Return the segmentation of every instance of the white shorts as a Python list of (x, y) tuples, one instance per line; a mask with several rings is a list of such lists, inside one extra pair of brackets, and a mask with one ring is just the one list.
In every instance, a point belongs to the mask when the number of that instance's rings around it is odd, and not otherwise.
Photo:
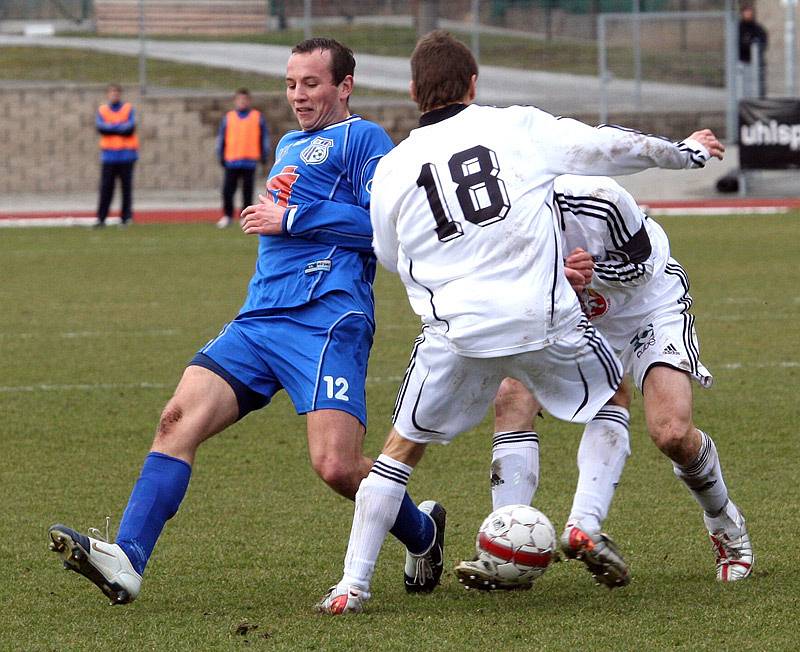
[(619, 354), (625, 369), (632, 377), (641, 392), (646, 372), (656, 364), (665, 365), (687, 373), (703, 387), (710, 387), (713, 382), (713, 377), (699, 359), (699, 346), (694, 326), (694, 316), (688, 313), (658, 316), (651, 322), (643, 323), (629, 343)]
[(509, 377), (517, 379), (529, 388), (543, 407), (555, 417), (574, 422), (587, 423), (613, 395), (621, 382), (622, 368), (612, 349), (599, 332), (584, 319), (579, 327), (555, 343), (539, 350), (494, 358), (471, 358), (458, 355), (450, 350), (446, 338), (425, 326), (416, 340), (409, 365), (398, 394), (392, 419), (398, 434), (413, 442), (447, 444), (457, 435), (474, 427), (482, 420), (491, 404), (503, 379)]

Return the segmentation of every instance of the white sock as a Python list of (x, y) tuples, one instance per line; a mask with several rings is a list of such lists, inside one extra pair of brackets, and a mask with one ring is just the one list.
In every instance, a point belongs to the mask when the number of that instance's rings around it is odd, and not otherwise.
[(568, 524), (580, 523), (582, 527), (590, 533), (599, 532), (608, 513), (613, 496), (627, 458), (630, 454), (629, 425), (629, 413), (627, 409), (617, 406), (604, 406), (586, 426), (579, 447), (577, 458), (579, 477)]
[(369, 474), (361, 483), (355, 499), (355, 510), (345, 562), (343, 578), (339, 584), (341, 588), (352, 586), (368, 591), (380, 549), (389, 531), (396, 520), (412, 468), (385, 455), (380, 455), (376, 460)]
[(509, 505), (521, 504), (530, 505), (538, 485), (539, 473), (539, 440), (536, 432), (526, 431), (513, 431), (509, 432), (498, 432), (493, 435), (492, 461), (490, 476), (493, 510)]
[(711, 517), (717, 516), (725, 506), (728, 500), (728, 491), (724, 481), (716, 448), (712, 439), (700, 430), (701, 446), (697, 458), (685, 467), (673, 463), (675, 475), (682, 480), (707, 515)]

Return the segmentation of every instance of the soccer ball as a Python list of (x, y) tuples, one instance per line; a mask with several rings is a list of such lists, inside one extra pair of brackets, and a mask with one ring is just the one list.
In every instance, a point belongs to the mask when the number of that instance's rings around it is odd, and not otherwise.
[(498, 578), (508, 584), (528, 584), (543, 574), (553, 559), (556, 551), (556, 534), (550, 521), (543, 513), (532, 507), (520, 504), (503, 507), (491, 513), (483, 522), (479, 529), (476, 544), (478, 559), (493, 567)]

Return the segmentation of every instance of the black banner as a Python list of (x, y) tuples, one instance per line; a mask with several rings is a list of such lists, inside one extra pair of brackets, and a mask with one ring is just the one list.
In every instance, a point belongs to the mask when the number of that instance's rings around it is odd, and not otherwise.
[(740, 168), (745, 169), (783, 169), (800, 167), (800, 99), (748, 99), (739, 102), (739, 150)]

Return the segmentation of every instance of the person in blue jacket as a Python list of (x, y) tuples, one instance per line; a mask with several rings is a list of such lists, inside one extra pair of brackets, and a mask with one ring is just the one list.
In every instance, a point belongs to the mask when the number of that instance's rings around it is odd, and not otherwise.
[(120, 180), (122, 195), (121, 222), (124, 226), (132, 221), (132, 190), (134, 166), (138, 159), (139, 141), (136, 131), (136, 111), (130, 102), (122, 102), (122, 88), (117, 84), (110, 84), (107, 88), (107, 102), (97, 109), (95, 117), (95, 126), (100, 135), (101, 171), (96, 227), (104, 227), (113, 197), (116, 178)]
[[(166, 521), (175, 515), (188, 487), (194, 458), (199, 445), (256, 409), (263, 408), (278, 391), (285, 388), (299, 414), (306, 414), (308, 448), (313, 469), (332, 489), (352, 500), (374, 463), (361, 453), (366, 424), (365, 380), (374, 327), (373, 282), (377, 263), (371, 248), (370, 189), (377, 161), (394, 146), (383, 128), (348, 111), (355, 64), (351, 50), (331, 39), (309, 39), (294, 47), (287, 66), (287, 97), (301, 128), (282, 137), (261, 203), (243, 210), (243, 232), (259, 236), (258, 254), (247, 297), (238, 315), (193, 357), (161, 415), (156, 434), (122, 518), (115, 543), (87, 536), (61, 524), (49, 528), (51, 547), (70, 568), (96, 584), (115, 605), (133, 601), (139, 593), (144, 569)], [(392, 531), (406, 546), (406, 589), (411, 592), (432, 590), (441, 576), (445, 514), (440, 504), (425, 500), (423, 512), (406, 495)]]

